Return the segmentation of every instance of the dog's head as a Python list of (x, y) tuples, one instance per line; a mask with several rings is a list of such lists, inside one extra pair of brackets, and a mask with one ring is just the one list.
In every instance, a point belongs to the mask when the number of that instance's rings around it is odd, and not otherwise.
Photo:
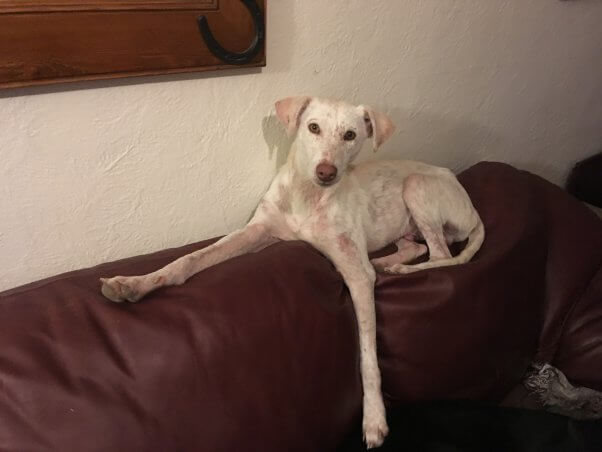
[(355, 159), (367, 137), (372, 139), (374, 152), (393, 134), (395, 126), (387, 116), (366, 106), (356, 106), (341, 102), (311, 97), (289, 97), (276, 102), (276, 115), (290, 134), (296, 134), (296, 169), (320, 186), (329, 186), (338, 182), (350, 163)]

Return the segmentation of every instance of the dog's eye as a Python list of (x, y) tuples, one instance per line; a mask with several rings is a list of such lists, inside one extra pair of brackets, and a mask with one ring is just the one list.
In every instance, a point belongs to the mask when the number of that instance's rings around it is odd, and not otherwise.
[(351, 141), (355, 139), (356, 137), (356, 133), (353, 131), (349, 130), (344, 134), (343, 139), (346, 141)]
[(314, 134), (319, 134), (320, 132), (320, 128), (318, 124), (313, 122), (308, 125), (308, 127), (309, 131)]

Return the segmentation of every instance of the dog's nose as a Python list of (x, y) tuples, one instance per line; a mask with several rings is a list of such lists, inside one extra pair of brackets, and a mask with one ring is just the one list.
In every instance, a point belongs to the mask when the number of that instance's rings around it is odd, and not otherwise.
[(316, 168), (316, 175), (319, 180), (323, 182), (330, 182), (336, 178), (337, 172), (337, 168), (330, 164), (324, 163), (320, 163)]

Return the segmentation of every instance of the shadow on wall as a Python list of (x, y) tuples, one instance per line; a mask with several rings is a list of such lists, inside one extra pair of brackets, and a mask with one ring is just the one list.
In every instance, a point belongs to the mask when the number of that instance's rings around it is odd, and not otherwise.
[(288, 136), (286, 132), (275, 115), (271, 115), (263, 118), (262, 125), (263, 136), (268, 148), (268, 155), (270, 160), (274, 159), (275, 161), (276, 171), (285, 163), (292, 144), (293, 143), (294, 135)]
[[(500, 139), (487, 127), (467, 121), (463, 121), (423, 111), (409, 111), (395, 108), (387, 112), (398, 128), (390, 141), (384, 145), (382, 150), (374, 154), (369, 143), (365, 144), (364, 149), (357, 162), (361, 162), (373, 159), (399, 159), (418, 160), (435, 165), (447, 167), (457, 173), (482, 160), (499, 160), (503, 152)], [(263, 118), (262, 123), (263, 136), (267, 146), (270, 159), (275, 159), (276, 170), (285, 163), (293, 141), (293, 137), (288, 137), (275, 115), (271, 115)]]

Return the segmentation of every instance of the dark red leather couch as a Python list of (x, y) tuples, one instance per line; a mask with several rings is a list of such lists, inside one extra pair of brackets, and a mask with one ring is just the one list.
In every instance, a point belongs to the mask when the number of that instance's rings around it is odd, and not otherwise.
[[(0, 451), (324, 451), (334, 449), (351, 429), (362, 411), (355, 321), (347, 290), (330, 262), (309, 246), (300, 242), (278, 243), (254, 255), (242, 256), (199, 273), (183, 286), (159, 290), (138, 304), (110, 304), (100, 294), (98, 277), (149, 272), (209, 241), (54, 277), (0, 294)], [(500, 163), (480, 163), (459, 175), (486, 224), (487, 240), (473, 261), (465, 265), (396, 276), (380, 275), (376, 287), (379, 355), (383, 376), (383, 389), (390, 404), (416, 400), (463, 398), (499, 403), (519, 382), (531, 361), (552, 362), (574, 382), (602, 391), (602, 222), (585, 207), (558, 188), (533, 175)]]

